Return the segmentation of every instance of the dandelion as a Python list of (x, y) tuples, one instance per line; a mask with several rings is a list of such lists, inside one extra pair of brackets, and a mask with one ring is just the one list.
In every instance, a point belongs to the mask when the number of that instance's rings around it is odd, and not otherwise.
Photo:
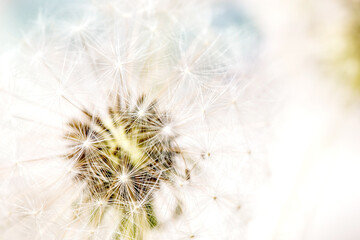
[(6, 72), (1, 82), (1, 111), (7, 115), (1, 121), (2, 142), (1, 147), (1, 207), (9, 206), (0, 217), (1, 237), (15, 239), (237, 239), (245, 236), (246, 227), (251, 215), (251, 200), (266, 177), (266, 167), (262, 142), (266, 117), (259, 117), (261, 104), (256, 102), (262, 91), (255, 76), (243, 77), (238, 68), (239, 56), (233, 53), (228, 41), (213, 24), (212, 5), (199, 1), (119, 1), (96, 1), (81, 10), (81, 16), (54, 20), (45, 15), (39, 18), (33, 30), (27, 33), (17, 49), (2, 58)]

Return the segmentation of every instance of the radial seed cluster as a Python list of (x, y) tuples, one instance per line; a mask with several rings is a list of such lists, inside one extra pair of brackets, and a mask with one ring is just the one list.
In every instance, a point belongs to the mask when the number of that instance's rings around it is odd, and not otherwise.
[(122, 240), (241, 239), (246, 235), (247, 225), (252, 215), (253, 195), (266, 174), (263, 150), (266, 120), (261, 107), (271, 99), (270, 91), (265, 90), (261, 71), (255, 75), (251, 70), (256, 55), (248, 48), (252, 35), (247, 24), (221, 22), (218, 15), (237, 14), (227, 4), (223, 6), (215, 1), (149, 0), (121, 0), (101, 1), (96, 0), (91, 3), (80, 4), (81, 8), (62, 9), (57, 15), (39, 16), (32, 30), (27, 33), (11, 57), (0, 58), (1, 67), (8, 71), (5, 82), (0, 82), (0, 111), (7, 113), (4, 118), (0, 118), (0, 146), (11, 146), (5, 149), (0, 147), (0, 175), (4, 180), (0, 187), (0, 207), (7, 210), (0, 212), (0, 239)]
[(75, 161), (75, 168), (78, 172), (77, 177), (87, 183), (89, 194), (94, 198), (100, 197), (110, 203), (125, 205), (147, 202), (151, 199), (153, 190), (157, 188), (160, 181), (166, 180), (168, 175), (173, 171), (173, 158), (176, 153), (173, 144), (173, 137), (166, 134), (166, 124), (169, 120), (168, 114), (158, 112), (155, 101), (145, 106), (145, 96), (139, 98), (135, 109), (131, 109), (126, 100), (121, 103), (120, 96), (114, 105), (109, 107), (108, 116), (104, 117), (95, 116), (84, 110), (85, 120), (81, 121), (74, 119), (68, 123), (70, 130), (65, 137), (71, 143), (68, 158)]
[(171, 180), (171, 175), (176, 173), (173, 167), (174, 156), (181, 150), (175, 148), (174, 142), (175, 136), (169, 128), (170, 116), (165, 112), (160, 112), (154, 99), (149, 102), (145, 95), (141, 95), (133, 107), (127, 99), (117, 96), (113, 106), (109, 106), (107, 116), (102, 117), (94, 115), (86, 110), (82, 111), (84, 116), (83, 120), (75, 119), (68, 122), (69, 129), (65, 137), (69, 144), (69, 154), (65, 157), (73, 161), (77, 179), (87, 185), (84, 191), (87, 195), (88, 201), (94, 204), (99, 201), (117, 207), (127, 214), (135, 210), (139, 211), (146, 216), (144, 223), (136, 222), (136, 218), (131, 220), (138, 230), (130, 236), (135, 238), (142, 234), (140, 228), (146, 228), (145, 224), (153, 228), (156, 224), (156, 218), (153, 213), (152, 206), (153, 192), (158, 189), (161, 182)]

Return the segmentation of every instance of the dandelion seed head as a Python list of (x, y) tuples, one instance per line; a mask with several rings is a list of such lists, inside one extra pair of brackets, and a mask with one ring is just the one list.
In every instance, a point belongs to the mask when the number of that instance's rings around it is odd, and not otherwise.
[[(170, 138), (172, 131), (170, 125), (166, 129), (169, 115), (159, 111), (155, 99), (149, 104), (144, 104), (149, 98), (142, 95), (132, 104), (131, 100), (117, 98), (108, 108), (107, 116), (96, 115), (86, 110), (82, 110), (85, 116), (83, 120), (74, 119), (68, 122), (68, 131), (65, 137), (70, 147), (66, 158), (73, 161), (77, 180), (86, 184), (85, 193), (90, 202), (97, 206), (99, 197), (106, 207), (114, 207), (121, 210), (132, 224), (140, 224), (142, 228), (156, 224), (156, 220), (152, 212), (152, 203), (154, 194), (159, 188), (161, 183), (166, 182), (171, 183), (171, 176), (178, 174), (174, 170), (175, 157), (181, 149), (175, 150), (174, 137)], [(158, 134), (162, 134), (165, 128), (166, 138), (159, 138)], [(144, 230), (139, 229), (137, 235)], [(80, 143), (80, 150), (76, 147)]]
[[(231, 64), (233, 60), (220, 35), (211, 25), (209, 8), (202, 8), (206, 1), (119, 1), (95, 1), (79, 15), (82, 20), (53, 22), (38, 29), (24, 39), (17, 65), (21, 77), (16, 77), (15, 88), (10, 88), (10, 98), (20, 102), (21, 109), (11, 108), (8, 112), (15, 124), (17, 134), (10, 134), (14, 142), (27, 142), (31, 150), (23, 149), (7, 140), (4, 145), (17, 146), (13, 159), (20, 159), (4, 170), (9, 176), (9, 181), (23, 179), (30, 191), (35, 187), (51, 193), (42, 199), (43, 207), (40, 215), (39, 208), (31, 208), (32, 215), (49, 220), (41, 229), (33, 230), (30, 235), (36, 239), (142, 239), (153, 230), (164, 233), (160, 239), (213, 239), (211, 228), (207, 224), (212, 222), (229, 220), (229, 206), (235, 209), (233, 199), (229, 200), (226, 196), (243, 179), (240, 165), (246, 165), (244, 156), (254, 137), (247, 135), (255, 118), (249, 118), (240, 125), (239, 121), (249, 115), (248, 104), (250, 97), (244, 96), (245, 102), (237, 96), (248, 90), (236, 83)], [(23, 223), (27, 227), (34, 225), (30, 222)], [(197, 14), (198, 9), (207, 13)], [(204, 220), (204, 213), (210, 217)], [(59, 165), (51, 165), (52, 160)], [(47, 215), (49, 208), (53, 214)]]

